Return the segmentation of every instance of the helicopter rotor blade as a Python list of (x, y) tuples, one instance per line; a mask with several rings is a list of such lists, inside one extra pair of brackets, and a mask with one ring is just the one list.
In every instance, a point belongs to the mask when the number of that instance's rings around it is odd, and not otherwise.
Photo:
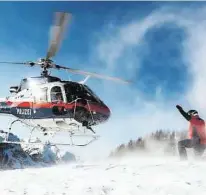
[(63, 37), (63, 34), (65, 30), (66, 26), (69, 22), (71, 19), (71, 15), (70, 13), (60, 12), (56, 12), (54, 24), (51, 28), (50, 34), (50, 38), (48, 51), (46, 57), (46, 59), (49, 59), (53, 57), (56, 53), (59, 48), (61, 41)]
[(107, 76), (105, 75), (98, 74), (93, 72), (88, 72), (76, 69), (66, 67), (58, 65), (55, 65), (55, 68), (58, 69), (63, 69), (68, 71), (74, 73), (82, 75), (90, 76), (95, 77), (101, 79), (112, 80), (117, 82), (126, 83), (131, 83), (132, 81), (120, 79), (121, 78)]
[(32, 66), (36, 65), (40, 66), (43, 70), (42, 75), (47, 76), (48, 74), (47, 68), (48, 69), (52, 68), (57, 69), (63, 69), (67, 71), (72, 73), (77, 74), (94, 77), (101, 79), (111, 80), (114, 81), (124, 83), (131, 83), (132, 81), (120, 79), (121, 78), (112, 77), (104, 75), (99, 74), (94, 72), (89, 72), (62, 66), (60, 65), (55, 64), (51, 58), (54, 57), (63, 39), (63, 34), (65, 31), (66, 27), (71, 20), (72, 15), (71, 13), (61, 12), (56, 12), (55, 15), (53, 24), (51, 27), (49, 45), (48, 50), (46, 56), (46, 60), (45, 58), (41, 58), (36, 61), (18, 62), (0, 62), (2, 64), (20, 64)]
[(37, 64), (37, 63), (30, 61), (26, 62), (0, 62), (2, 64), (20, 64), (33, 66)]

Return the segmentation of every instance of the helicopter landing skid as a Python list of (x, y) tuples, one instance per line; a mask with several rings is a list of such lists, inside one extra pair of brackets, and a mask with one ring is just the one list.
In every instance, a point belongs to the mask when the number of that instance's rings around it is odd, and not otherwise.
[(76, 144), (72, 141), (72, 137), (71, 139), (71, 143), (53, 143), (48, 141), (44, 143), (45, 142), (34, 142), (30, 141), (28, 142), (24, 141), (26, 142), (20, 141), (21, 142), (7, 141), (2, 141), (0, 144), (18, 144), (33, 145), (44, 145), (59, 146), (76, 146), (81, 147), (86, 146), (97, 140), (100, 137), (98, 136), (93, 136), (92, 140), (91, 140), (84, 144)]
[[(19, 122), (20, 122), (25, 125), (25, 123), (19, 119), (12, 121), (9, 127), (9, 131), (8, 131), (6, 136), (4, 140), (0, 143), (11, 144), (21, 144), (42, 145), (51, 145), (68, 146), (86, 146), (97, 140), (100, 136), (96, 134), (92, 128), (90, 127), (91, 128), (86, 127), (88, 131), (89, 129), (93, 134), (94, 135), (90, 135), (85, 132), (85, 130), (83, 134), (79, 134), (79, 135), (73, 132), (69, 132), (70, 136), (69, 134), (70, 139), (70, 143), (51, 143), (49, 140), (49, 139), (44, 143), (40, 141), (31, 141), (33, 131), (38, 128), (39, 129), (46, 135), (50, 138), (54, 136), (58, 131), (62, 131), (61, 130), (55, 131), (50, 131), (53, 132), (48, 134), (48, 129), (44, 128), (40, 126), (32, 126), (32, 129), (31, 129), (28, 141), (9, 141), (9, 136), (11, 132), (12, 126), (14, 123)], [(92, 139), (86, 143), (84, 144), (74, 144), (72, 137), (75, 137), (73, 136), (91, 137)], [(26, 124), (28, 126), (31, 127), (30, 125)]]

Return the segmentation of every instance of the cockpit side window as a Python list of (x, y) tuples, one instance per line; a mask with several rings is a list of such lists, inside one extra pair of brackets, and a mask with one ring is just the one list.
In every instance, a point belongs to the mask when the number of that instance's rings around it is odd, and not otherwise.
[(51, 95), (51, 100), (52, 102), (56, 102), (63, 101), (63, 96), (62, 92), (61, 87), (57, 86), (53, 86), (55, 87), (52, 87), (50, 95)]

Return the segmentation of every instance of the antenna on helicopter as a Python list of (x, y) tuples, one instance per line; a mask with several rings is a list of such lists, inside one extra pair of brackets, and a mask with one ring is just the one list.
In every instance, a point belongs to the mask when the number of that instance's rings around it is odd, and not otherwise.
[(87, 80), (92, 76), (89, 75), (87, 76), (86, 77), (86, 78), (78, 83), (82, 84), (85, 84)]
[(85, 83), (88, 79), (90, 77), (95, 77), (101, 79), (113, 80), (114, 81), (124, 83), (131, 83), (131, 81), (129, 81), (118, 78), (106, 76), (95, 73), (89, 72), (84, 71), (63, 66), (54, 63), (52, 59), (51, 58), (55, 56), (60, 46), (63, 36), (66, 27), (71, 20), (71, 16), (73, 16), (69, 13), (61, 12), (56, 12), (55, 15), (53, 24), (50, 31), (49, 47), (45, 58), (41, 58), (36, 61), (18, 62), (0, 62), (0, 63), (19, 64), (27, 65), (32, 67), (36, 65), (41, 67), (43, 70), (41, 71), (41, 75), (44, 76), (48, 76), (48, 69), (52, 69), (51, 68), (59, 70), (65, 70), (74, 74), (86, 75), (85, 76), (87, 77), (81, 82)]

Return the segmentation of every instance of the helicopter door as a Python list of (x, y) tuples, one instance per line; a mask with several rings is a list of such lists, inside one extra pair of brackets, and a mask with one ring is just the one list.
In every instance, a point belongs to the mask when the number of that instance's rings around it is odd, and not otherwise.
[(63, 91), (61, 87), (62, 86), (54, 86), (51, 88), (50, 95), (50, 96), (53, 107), (52, 111), (54, 115), (62, 115), (66, 114), (64, 110), (64, 105), (61, 105), (65, 102), (64, 100)]
[[(48, 100), (48, 96), (47, 92), (48, 94), (48, 88), (46, 87), (42, 87), (44, 88), (33, 88), (33, 90), (31, 94), (33, 99), (34, 104), (37, 103), (47, 102)], [(33, 112), (34, 110), (34, 115), (36, 112), (36, 107), (34, 107), (33, 103), (32, 106), (31, 105)]]

